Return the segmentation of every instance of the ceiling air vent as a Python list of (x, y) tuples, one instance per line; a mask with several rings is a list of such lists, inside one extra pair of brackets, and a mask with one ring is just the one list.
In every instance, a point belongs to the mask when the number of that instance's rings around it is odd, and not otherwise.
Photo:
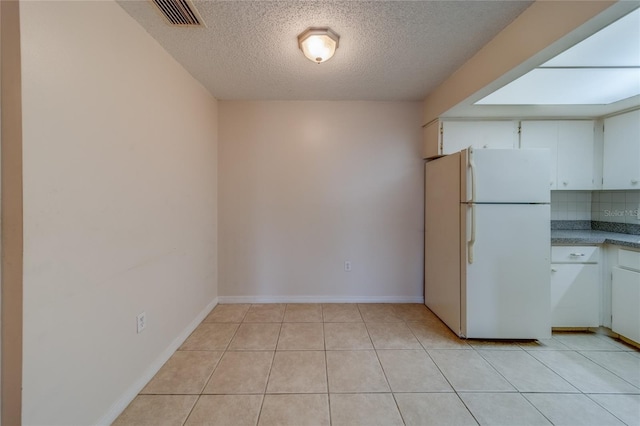
[(190, 0), (150, 0), (156, 5), (163, 15), (171, 25), (180, 26), (199, 26), (203, 25), (203, 22), (197, 11)]

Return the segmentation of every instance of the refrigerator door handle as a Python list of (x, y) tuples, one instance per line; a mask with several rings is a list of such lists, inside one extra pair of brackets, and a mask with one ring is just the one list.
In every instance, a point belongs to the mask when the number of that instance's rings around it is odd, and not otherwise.
[(476, 169), (473, 157), (473, 151), (474, 153), (473, 147), (468, 147), (468, 164), (470, 173), (471, 193), (471, 198), (466, 202), (471, 203), (475, 203), (476, 197)]
[(474, 255), (474, 246), (476, 238), (476, 214), (475, 210), (476, 188), (475, 164), (473, 160), (473, 148), (470, 146), (468, 150), (469, 154), (469, 161), (468, 161), (470, 173), (471, 183), (471, 198), (468, 204), (471, 210), (471, 220), (470, 239), (468, 242), (468, 263), (471, 264), (473, 263)]
[(468, 242), (468, 263), (472, 265), (474, 258), (474, 246), (476, 238), (476, 219), (475, 204), (470, 204), (468, 205), (471, 210), (471, 228), (470, 232), (471, 236)]

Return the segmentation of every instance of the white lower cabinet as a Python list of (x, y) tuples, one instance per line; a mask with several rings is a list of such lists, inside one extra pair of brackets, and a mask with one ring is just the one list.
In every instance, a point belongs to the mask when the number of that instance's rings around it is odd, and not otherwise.
[(552, 327), (560, 328), (565, 327), (573, 327), (577, 328), (596, 327), (600, 326), (600, 306), (601, 280), (599, 260), (599, 248), (594, 246), (553, 246), (552, 251), (551, 276), (551, 301)]
[(612, 331), (635, 342), (640, 343), (640, 252), (623, 249), (618, 249), (618, 257), (617, 266), (612, 268)]

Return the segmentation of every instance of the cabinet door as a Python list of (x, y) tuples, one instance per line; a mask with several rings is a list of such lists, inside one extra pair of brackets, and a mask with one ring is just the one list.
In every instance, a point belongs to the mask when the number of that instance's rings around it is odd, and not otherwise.
[(590, 190), (594, 189), (594, 121), (558, 121), (557, 181), (557, 188), (564, 190)]
[(552, 327), (599, 327), (599, 288), (598, 284), (600, 275), (598, 264), (552, 264), (551, 285), (551, 299)]
[(517, 122), (511, 121), (445, 121), (443, 124), (442, 142), (444, 155), (457, 152), (472, 146), (475, 148), (517, 148)]
[(613, 268), (612, 293), (612, 330), (617, 333), (636, 342), (640, 342), (640, 273), (616, 267)]
[(427, 158), (425, 159), (436, 157), (440, 155), (440, 121), (436, 120), (424, 126), (423, 127), (423, 158)]
[(520, 147), (524, 149), (538, 149), (545, 148), (550, 150), (550, 156), (551, 162), (549, 183), (550, 181), (550, 189), (558, 189), (557, 181), (558, 153), (558, 128), (555, 122), (547, 121), (521, 121)]
[(603, 189), (640, 189), (640, 110), (630, 112), (605, 119), (604, 128), (603, 185)]

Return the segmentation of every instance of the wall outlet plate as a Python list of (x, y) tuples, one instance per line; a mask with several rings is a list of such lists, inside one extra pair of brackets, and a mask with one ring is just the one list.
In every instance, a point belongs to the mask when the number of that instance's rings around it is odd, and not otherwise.
[(146, 327), (146, 312), (143, 312), (136, 316), (137, 330), (138, 334), (142, 332)]

